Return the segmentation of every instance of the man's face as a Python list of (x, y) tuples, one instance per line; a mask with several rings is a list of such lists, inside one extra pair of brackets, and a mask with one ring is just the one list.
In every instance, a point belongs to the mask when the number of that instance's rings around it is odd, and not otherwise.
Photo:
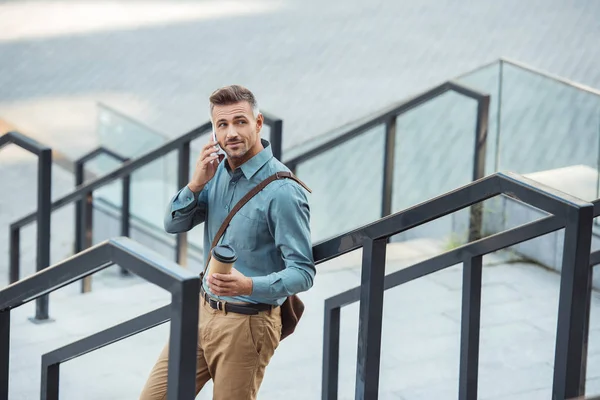
[(260, 134), (263, 123), (263, 116), (259, 114), (258, 118), (254, 118), (253, 112), (250, 103), (243, 101), (234, 104), (221, 106), (219, 105), (214, 106), (212, 114), (215, 132), (220, 146), (227, 155), (228, 159), (238, 161), (246, 161), (259, 152), (257, 150), (261, 147)]

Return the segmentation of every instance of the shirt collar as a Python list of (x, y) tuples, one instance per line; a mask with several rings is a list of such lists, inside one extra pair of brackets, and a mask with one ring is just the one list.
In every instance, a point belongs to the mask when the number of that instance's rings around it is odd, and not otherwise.
[[(250, 180), (273, 156), (272, 149), (269, 142), (265, 139), (261, 139), (261, 142), (264, 148), (264, 149), (240, 166), (240, 168), (246, 179)], [(226, 161), (225, 167), (231, 176), (232, 172), (228, 163)]]

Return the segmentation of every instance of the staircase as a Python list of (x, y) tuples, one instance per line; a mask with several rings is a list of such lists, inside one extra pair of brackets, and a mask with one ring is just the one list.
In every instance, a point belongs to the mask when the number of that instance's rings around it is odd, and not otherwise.
[[(575, 333), (588, 329), (585, 308), (588, 278), (578, 275), (576, 281), (568, 278), (577, 271), (588, 270), (592, 242), (584, 226), (600, 213), (599, 206), (564, 194), (518, 175), (497, 173), (487, 167), (502, 165), (496, 146), (494, 163), (489, 164), (490, 122), (503, 120), (491, 111), (489, 95), (460, 83), (481, 76), (481, 70), (440, 85), (329, 136), (321, 143), (283, 154), (284, 162), (316, 191), (312, 202), (316, 260), (320, 263), (314, 289), (303, 295), (308, 311), (294, 337), (282, 344), (266, 375), (260, 398), (374, 398), (387, 399), (450, 398), (470, 399), (530, 398), (570, 398), (582, 392), (572, 378), (587, 375), (575, 367), (585, 339)], [(40, 355), (170, 303), (168, 297), (137, 275), (122, 277), (120, 269), (111, 267), (80, 288), (87, 296), (78, 295), (79, 280), (51, 294), (50, 316), (57, 321), (33, 325), (25, 319), (36, 314), (27, 304), (12, 311), (9, 398), (36, 398), (39, 388)], [(58, 231), (63, 238), (65, 228), (78, 233), (80, 249), (102, 245), (100, 232), (111, 237), (123, 233), (122, 210), (113, 190), (100, 199), (96, 191), (127, 176), (134, 182), (136, 170), (164, 156), (177, 154), (179, 169), (171, 181), (174, 190), (188, 182), (191, 141), (207, 132), (207, 123), (180, 138), (164, 144), (81, 186), (72, 194), (55, 193), (52, 219), (61, 221)], [(164, 324), (61, 365), (60, 398), (76, 398), (84, 390), (92, 398), (135, 398), (169, 331)], [(446, 170), (444, 158), (415, 172), (403, 152), (418, 156), (435, 135), (415, 136), (414, 150), (403, 148), (405, 132), (427, 129), (461, 109), (449, 96), (463, 96), (475, 106), (461, 127), (470, 125), (468, 136), (452, 122), (444, 127), (449, 155), (471, 149), (463, 163)], [(568, 226), (570, 233), (559, 242), (566, 242), (562, 276), (515, 260), (514, 252), (496, 252), (524, 242), (539, 243), (540, 237)], [(162, 239), (151, 223), (138, 216), (129, 236), (158, 251), (157, 260), (174, 259), (183, 264), (196, 251), (185, 234), (170, 241)], [(517, 201), (517, 209), (529, 204), (547, 212), (541, 217), (519, 220), (518, 227), (505, 224), (500, 234), (486, 219), (499, 193), (511, 194), (502, 201)], [(586, 393), (600, 393), (600, 344), (595, 342), (600, 328), (591, 314)], [(366, 160), (380, 160), (361, 168), (357, 186), (349, 186), (343, 176), (356, 176), (357, 162), (350, 156), (367, 148)], [(33, 265), (33, 250), (22, 242), (19, 265)], [(61, 223), (74, 214), (74, 201), (82, 200), (78, 225)], [(271, 135), (281, 135), (281, 121), (270, 116)], [(29, 213), (16, 224), (25, 226), (37, 216)], [(134, 184), (129, 187), (146, 196), (149, 190)], [(600, 299), (594, 292), (590, 297), (592, 311)], [(193, 274), (200, 264), (198, 258), (188, 265)], [(499, 70), (516, 64), (500, 59)], [(342, 218), (332, 220), (331, 203)], [(580, 213), (582, 224), (574, 224), (573, 213)], [(0, 303), (7, 304), (6, 291), (0, 291)], [(23, 269), (19, 275), (22, 279), (34, 272)], [(110, 223), (97, 224), (102, 213)], [(298, 378), (316, 385), (297, 385)], [(483, 207), (468, 207), (484, 199)], [(501, 129), (495, 125), (497, 146)], [(383, 275), (387, 291), (383, 303)], [(197, 398), (211, 398), (208, 390)], [(13, 291), (28, 280), (10, 286)], [(439, 120), (422, 117), (439, 114)], [(357, 335), (362, 351), (356, 352)], [(497, 378), (512, 385), (498, 385)], [(575, 243), (585, 244), (575, 251)], [(558, 163), (572, 162), (568, 157)]]

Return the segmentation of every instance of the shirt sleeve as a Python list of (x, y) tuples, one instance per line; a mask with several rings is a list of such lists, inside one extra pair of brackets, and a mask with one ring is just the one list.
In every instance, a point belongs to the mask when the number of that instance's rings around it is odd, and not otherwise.
[(316, 271), (313, 257), (310, 230), (310, 210), (305, 192), (295, 183), (286, 183), (276, 190), (268, 209), (268, 224), (276, 245), (283, 259), (285, 266), (284, 270), (259, 277), (253, 277), (253, 295), (264, 298), (283, 298), (307, 290), (312, 287)]
[(167, 207), (164, 218), (164, 227), (166, 232), (171, 233), (179, 233), (189, 231), (195, 226), (205, 221), (208, 207), (208, 198), (209, 182), (205, 186), (201, 192), (197, 193), (192, 192), (187, 186), (183, 188), (172, 198)]

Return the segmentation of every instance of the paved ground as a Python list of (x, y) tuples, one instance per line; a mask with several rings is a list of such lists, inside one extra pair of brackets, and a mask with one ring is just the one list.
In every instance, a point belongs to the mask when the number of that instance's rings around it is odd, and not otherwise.
[[(550, 398), (558, 289), (558, 275), (524, 263), (504, 264), (504, 257), (496, 255), (487, 258), (484, 276), (481, 341), (480, 399), (509, 399), (546, 400)], [(455, 267), (388, 291), (385, 298), (383, 345), (380, 399), (456, 399), (459, 352), (461, 267)], [(57, 321), (47, 325), (32, 325), (25, 319), (33, 313), (33, 305), (27, 305), (13, 312), (10, 399), (34, 399), (39, 389), (40, 355), (55, 348), (167, 303), (169, 295), (153, 286), (135, 280), (129, 288), (106, 288), (88, 295), (76, 297), (59, 293), (53, 296), (52, 315)], [(302, 296), (308, 308), (296, 334), (282, 343), (267, 373), (259, 399), (317, 399), (320, 392), (323, 310), (323, 299), (360, 283), (359, 270), (355, 265), (361, 254), (354, 253), (320, 267), (314, 288)], [(168, 334), (168, 324), (159, 327), (64, 364), (61, 368), (61, 399), (80, 399), (84, 392), (86, 399), (134, 399)], [(353, 304), (342, 311), (340, 375), (340, 399), (353, 399), (358, 307)], [(388, 257), (388, 273), (427, 257), (440, 250), (434, 242), (418, 241), (407, 245), (391, 244)], [(589, 393), (600, 393), (600, 322), (598, 310), (600, 298), (595, 292), (589, 356), (588, 387)], [(211, 398), (211, 385), (197, 397), (206, 400)]]
[[(558, 0), (504, 1), (451, 0), (397, 1), (269, 1), (221, 2), (201, 1), (156, 2), (148, 12), (148, 2), (120, 2), (134, 9), (116, 11), (109, 1), (106, 6), (82, 6), (75, 2), (0, 2), (0, 10), (12, 24), (0, 36), (0, 52), (5, 60), (0, 65), (0, 115), (57, 143), (69, 143), (69, 152), (79, 154), (95, 140), (96, 100), (105, 102), (173, 137), (207, 120), (207, 95), (216, 87), (237, 81), (255, 90), (263, 108), (285, 119), (286, 130), (285, 147), (290, 147), (408, 96), (501, 56), (507, 56), (585, 84), (600, 88), (598, 36), (600, 5), (595, 0), (578, 0), (567, 3)], [(45, 17), (49, 12), (62, 18), (54, 23)], [(31, 8), (43, 4), (46, 8), (34, 13)]]

